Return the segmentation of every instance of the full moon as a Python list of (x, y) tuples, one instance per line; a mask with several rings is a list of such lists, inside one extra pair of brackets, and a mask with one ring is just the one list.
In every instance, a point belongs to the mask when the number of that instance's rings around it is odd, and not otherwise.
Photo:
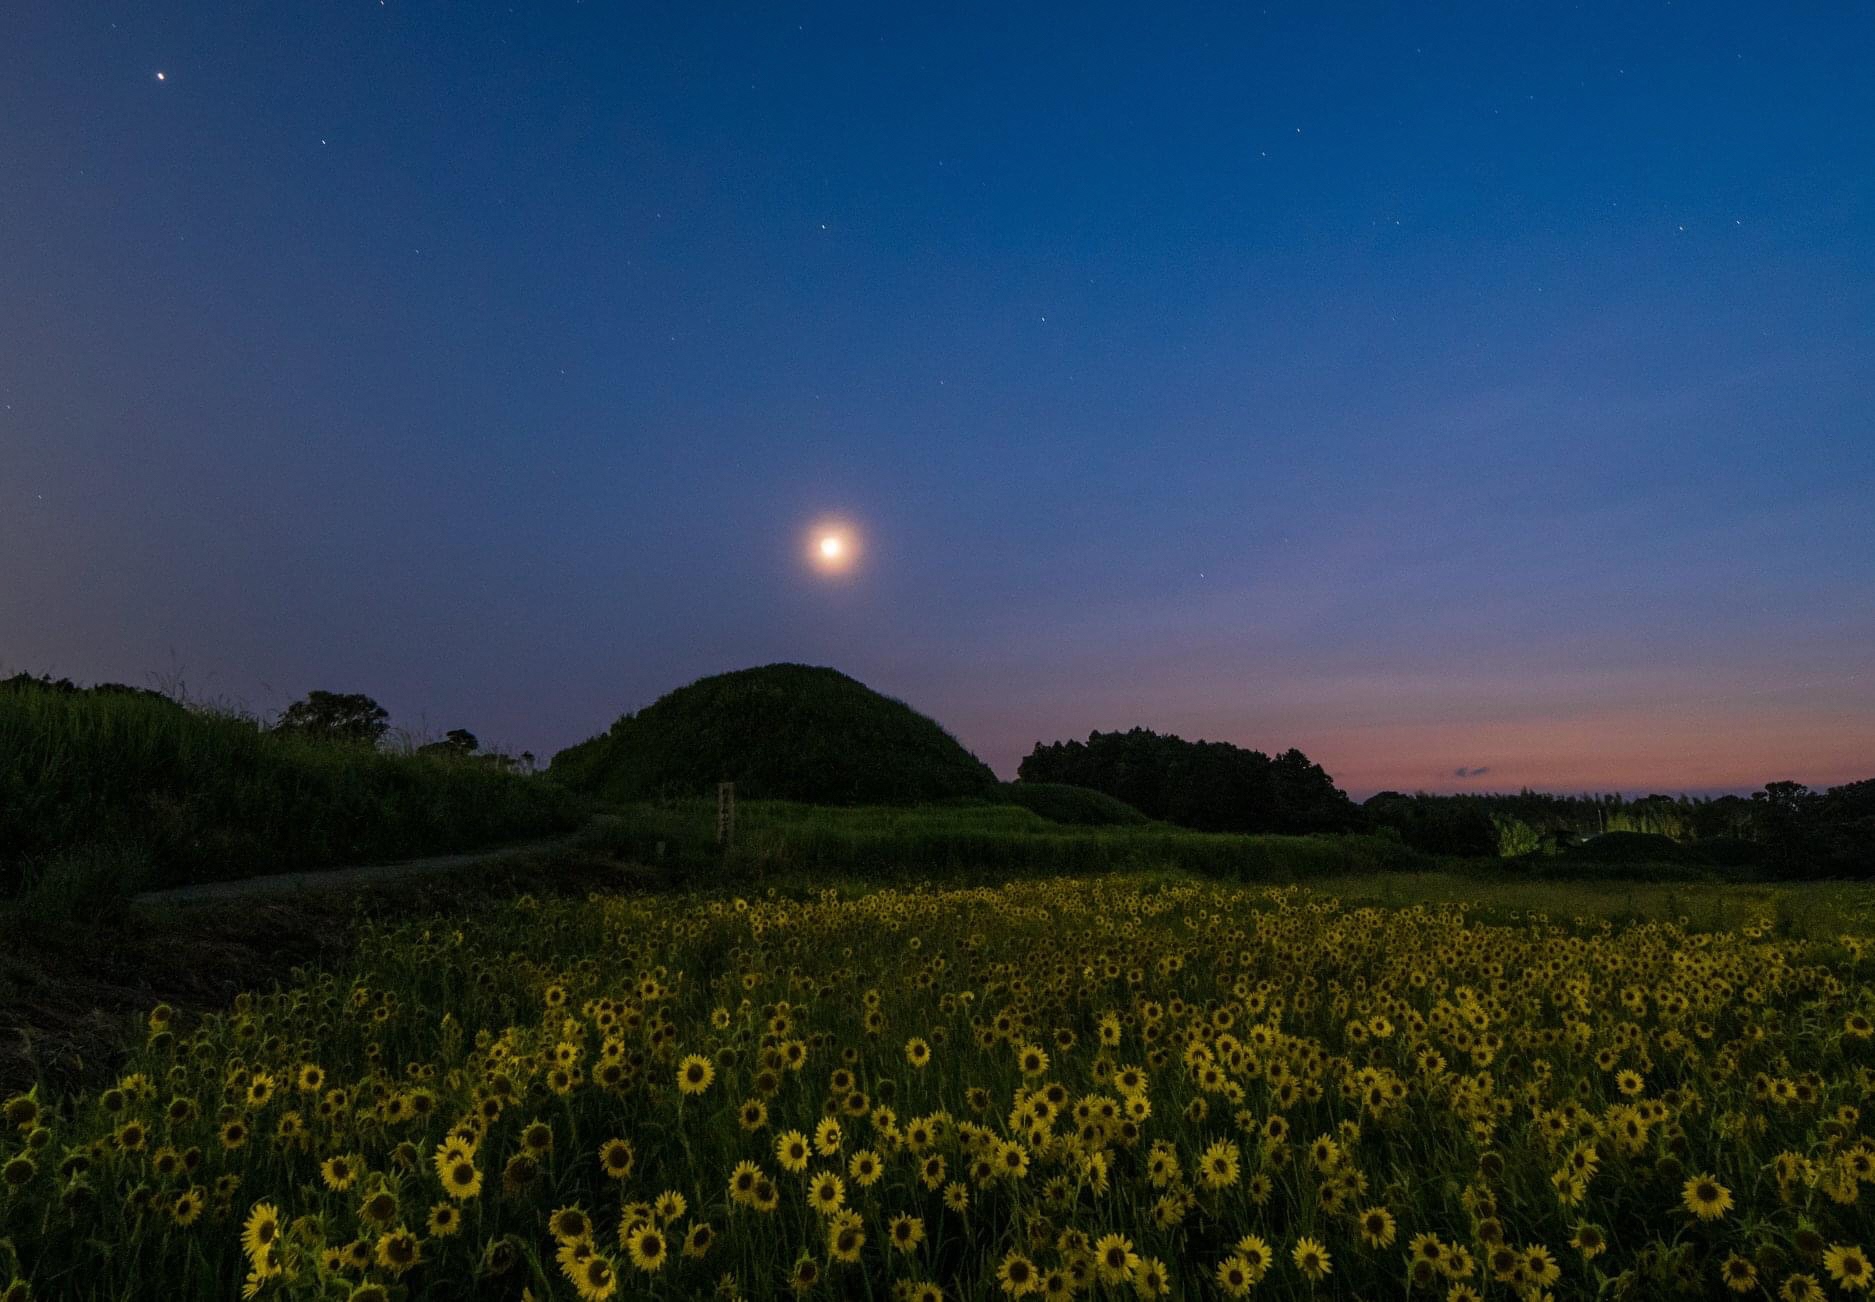
[(815, 570), (827, 575), (847, 574), (853, 571), (863, 550), (860, 533), (852, 523), (844, 517), (825, 516), (813, 522), (807, 531), (804, 540), (807, 559)]

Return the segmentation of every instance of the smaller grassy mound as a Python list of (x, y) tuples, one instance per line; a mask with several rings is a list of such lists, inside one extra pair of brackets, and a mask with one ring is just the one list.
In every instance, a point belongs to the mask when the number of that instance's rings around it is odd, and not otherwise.
[(707, 677), (669, 693), (641, 711), (621, 717), (607, 733), (561, 752), (553, 760), (549, 776), (572, 789), (614, 801), (696, 797), (713, 792), (718, 781), (734, 781), (739, 799), (782, 799), (827, 804), (900, 804), (994, 795), (999, 786), (992, 772), (931, 719), (833, 669), (793, 664), (776, 664)]
[(338, 745), (263, 730), (250, 720), (196, 711), (149, 692), (54, 691), (28, 685), (0, 690), (0, 896), (62, 873), (98, 891), (110, 864), (136, 865), (143, 885), (157, 886), (464, 850), (567, 829), (584, 817), (579, 801), (560, 787), (461, 758), (386, 753), (366, 746)]
[(1151, 820), (1136, 808), (1103, 792), (1065, 784), (1018, 782), (1003, 784), (996, 798), (1029, 810), (1055, 823), (1078, 826), (1120, 826), (1145, 824)]

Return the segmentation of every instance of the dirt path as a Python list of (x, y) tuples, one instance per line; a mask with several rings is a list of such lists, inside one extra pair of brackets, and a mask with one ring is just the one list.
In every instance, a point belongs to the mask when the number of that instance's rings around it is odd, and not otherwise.
[(511, 844), (479, 851), (375, 864), (289, 872), (231, 880), (196, 883), (140, 893), (133, 898), (139, 903), (186, 904), (377, 885), (414, 876), (454, 871), (508, 857), (558, 849), (571, 845), (581, 833), (577, 831), (559, 837)]

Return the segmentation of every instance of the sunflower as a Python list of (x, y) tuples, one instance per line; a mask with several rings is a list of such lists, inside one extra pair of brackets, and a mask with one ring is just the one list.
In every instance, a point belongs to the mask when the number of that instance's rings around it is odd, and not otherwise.
[(1238, 1146), (1227, 1140), (1220, 1139), (1211, 1144), (1200, 1158), (1199, 1169), (1202, 1182), (1207, 1189), (1218, 1190), (1232, 1187), (1238, 1180), (1240, 1156)]
[(685, 1095), (699, 1095), (708, 1089), (715, 1077), (715, 1068), (710, 1059), (701, 1055), (691, 1054), (680, 1061), (677, 1076), (678, 1089)]
[(1751, 1261), (1734, 1252), (1728, 1255), (1720, 1267), (1720, 1278), (1729, 1290), (1739, 1293), (1752, 1292), (1757, 1286), (1758, 1278), (1756, 1268)]
[(556, 1241), (562, 1244), (591, 1241), (593, 1234), (592, 1221), (584, 1211), (576, 1206), (564, 1206), (551, 1213), (548, 1224), (549, 1230)]
[(810, 1205), (824, 1216), (831, 1215), (844, 1205), (845, 1193), (844, 1182), (833, 1172), (821, 1172), (810, 1180), (808, 1198)]
[(880, 1179), (883, 1173), (883, 1165), (879, 1154), (869, 1149), (861, 1149), (854, 1153), (848, 1163), (848, 1174), (857, 1186), (864, 1188), (872, 1185)]
[(616, 1293), (618, 1283), (616, 1271), (610, 1259), (603, 1255), (595, 1252), (574, 1265), (573, 1269), (567, 1272), (579, 1297), (585, 1302), (604, 1302)]
[(1700, 1220), (1715, 1220), (1723, 1215), (1734, 1206), (1731, 1191), (1710, 1174), (1700, 1174), (1689, 1179), (1683, 1184), (1682, 1199), (1684, 1207)]
[(632, 1265), (639, 1270), (648, 1273), (656, 1272), (663, 1267), (670, 1255), (669, 1241), (662, 1230), (651, 1224), (640, 1224), (630, 1235), (626, 1245)]
[(1140, 1259), (1130, 1239), (1118, 1233), (1109, 1233), (1098, 1240), (1093, 1247), (1097, 1271), (1105, 1283), (1114, 1284), (1130, 1281), (1140, 1263)]
[(1254, 1284), (1262, 1279), (1269, 1269), (1274, 1259), (1273, 1253), (1268, 1243), (1252, 1232), (1241, 1237), (1233, 1247), (1234, 1256), (1243, 1263), (1248, 1272), (1250, 1282)]
[(1386, 1248), (1394, 1242), (1397, 1231), (1395, 1219), (1386, 1207), (1369, 1207), (1359, 1213), (1357, 1219), (1362, 1240), (1369, 1248)]
[(904, 1052), (907, 1063), (915, 1068), (922, 1069), (928, 1065), (931, 1055), (931, 1050), (927, 1040), (915, 1037), (907, 1041)]
[(1010, 1252), (1003, 1257), (997, 1269), (996, 1278), (1003, 1292), (1013, 1297), (1025, 1296), (1037, 1290), (1038, 1281), (1036, 1267), (1028, 1257), (1016, 1252)]
[(700, 1259), (706, 1255), (714, 1240), (714, 1231), (709, 1222), (698, 1221), (692, 1224), (686, 1236), (682, 1251), (684, 1256), (695, 1259)]
[(768, 1122), (768, 1109), (766, 1103), (758, 1098), (750, 1098), (743, 1103), (738, 1112), (738, 1122), (743, 1130), (749, 1132), (760, 1131)]
[(1331, 1273), (1331, 1258), (1325, 1246), (1316, 1239), (1306, 1236), (1299, 1238), (1292, 1251), (1291, 1258), (1297, 1270), (1312, 1282), (1319, 1281)]
[(280, 1232), (280, 1214), (274, 1204), (264, 1201), (254, 1205), (244, 1223), (241, 1241), (243, 1249), (250, 1260), (260, 1260), (277, 1240)]
[(775, 1152), (779, 1163), (784, 1170), (797, 1173), (806, 1170), (811, 1151), (807, 1137), (798, 1130), (788, 1130), (779, 1135), (775, 1142)]
[(186, 1227), (193, 1224), (201, 1215), (207, 1203), (206, 1196), (199, 1187), (192, 1185), (177, 1193), (170, 1209), (171, 1217), (178, 1226)]
[(836, 1213), (828, 1223), (828, 1254), (836, 1261), (847, 1264), (858, 1262), (866, 1238), (860, 1214), (849, 1210)]
[(1569, 1245), (1576, 1249), (1585, 1260), (1591, 1260), (1606, 1250), (1607, 1244), (1605, 1235), (1599, 1226), (1588, 1222), (1578, 1223)]
[(599, 1161), (602, 1172), (608, 1177), (615, 1180), (625, 1180), (631, 1173), (635, 1164), (635, 1152), (629, 1141), (619, 1138), (611, 1138), (601, 1145), (599, 1151)]
[(912, 1253), (922, 1244), (926, 1237), (925, 1226), (922, 1218), (907, 1214), (900, 1214), (893, 1217), (889, 1225), (888, 1238), (894, 1248), (903, 1253)]
[(1858, 1246), (1837, 1244), (1830, 1246), (1823, 1255), (1823, 1264), (1832, 1279), (1846, 1291), (1864, 1291), (1869, 1289), (1871, 1281), (1871, 1268), (1869, 1259)]
[(356, 1181), (360, 1166), (358, 1160), (347, 1154), (339, 1154), (326, 1158), (321, 1165), (321, 1176), (327, 1187), (336, 1192), (342, 1192), (350, 1188)]
[(457, 1152), (441, 1171), (444, 1191), (452, 1198), (463, 1200), (478, 1196), (482, 1188), (482, 1173), (471, 1158)]
[(395, 1275), (401, 1275), (422, 1261), (420, 1240), (401, 1225), (380, 1234), (375, 1245), (375, 1259), (379, 1267)]
[(1219, 1262), (1215, 1272), (1215, 1280), (1222, 1291), (1229, 1297), (1243, 1297), (1248, 1295), (1255, 1280), (1248, 1263), (1240, 1256), (1233, 1255)]
[(538, 1161), (551, 1153), (554, 1146), (554, 1132), (548, 1123), (540, 1121), (533, 1121), (523, 1128), (521, 1135), (521, 1143), (527, 1155)]

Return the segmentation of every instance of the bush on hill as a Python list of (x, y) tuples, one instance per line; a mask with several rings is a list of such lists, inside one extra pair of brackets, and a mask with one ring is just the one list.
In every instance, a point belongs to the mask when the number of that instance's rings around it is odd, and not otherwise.
[(608, 732), (561, 752), (552, 762), (549, 776), (570, 788), (615, 801), (694, 797), (713, 792), (718, 781), (734, 781), (739, 799), (781, 799), (827, 804), (902, 804), (996, 795), (999, 785), (992, 772), (931, 719), (831, 668), (791, 664), (775, 664), (702, 678), (615, 722)]

